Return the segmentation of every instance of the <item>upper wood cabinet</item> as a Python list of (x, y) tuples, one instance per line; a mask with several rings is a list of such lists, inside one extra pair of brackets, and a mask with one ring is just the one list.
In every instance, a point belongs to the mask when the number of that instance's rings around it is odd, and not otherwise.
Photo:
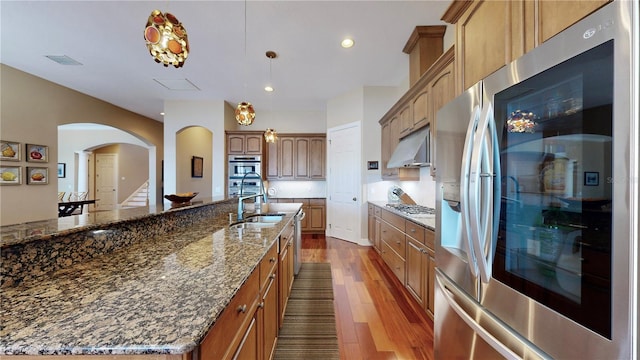
[(437, 59), (412, 88), (394, 105), (380, 121), (381, 127), (381, 158), (382, 180), (419, 180), (419, 168), (388, 168), (387, 164), (400, 139), (428, 125), (431, 133), (431, 175), (435, 177), (435, 151), (436, 115), (438, 110), (455, 96), (455, 48), (451, 47)]
[(235, 132), (227, 131), (227, 154), (236, 155), (261, 155), (263, 152), (263, 146), (264, 140), (262, 132), (251, 132), (247, 131), (239, 132), (241, 131)]
[(326, 134), (280, 134), (276, 143), (269, 143), (267, 147), (267, 178), (273, 180), (324, 180), (326, 176)]
[(456, 57), (457, 61), (456, 76), (456, 93), (460, 93), (495, 71), (526, 53), (612, 0), (573, 1), (522, 0), (502, 1), (469, 0), (454, 0), (441, 19), (456, 26)]

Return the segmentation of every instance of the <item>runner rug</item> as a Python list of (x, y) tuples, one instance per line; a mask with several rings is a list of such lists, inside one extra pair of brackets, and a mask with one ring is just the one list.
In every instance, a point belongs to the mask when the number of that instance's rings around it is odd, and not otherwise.
[(274, 359), (294, 359), (298, 360), (302, 359), (309, 360), (318, 359), (327, 360), (340, 358), (336, 328), (331, 268), (330, 263), (302, 263), (300, 272), (295, 278), (277, 343)]

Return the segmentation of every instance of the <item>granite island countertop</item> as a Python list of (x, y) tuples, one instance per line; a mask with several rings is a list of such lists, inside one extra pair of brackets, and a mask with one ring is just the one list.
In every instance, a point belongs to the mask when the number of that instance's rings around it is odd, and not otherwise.
[(182, 354), (194, 350), (203, 339), (218, 317), (302, 204), (263, 204), (262, 212), (285, 212), (284, 219), (272, 227), (245, 229), (230, 229), (228, 213), (197, 224), (185, 230), (177, 230), (56, 271), (2, 290), (0, 294), (0, 354), (50, 355), (73, 354)]

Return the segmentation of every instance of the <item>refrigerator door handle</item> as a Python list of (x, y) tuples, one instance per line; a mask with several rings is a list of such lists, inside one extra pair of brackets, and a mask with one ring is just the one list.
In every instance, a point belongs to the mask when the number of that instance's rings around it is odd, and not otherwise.
[(477, 192), (472, 192), (470, 196), (470, 207), (478, 212), (474, 218), (475, 222), (471, 223), (474, 228), (473, 232), (478, 234), (473, 240), (474, 253), (477, 260), (481, 279), (484, 283), (488, 283), (492, 275), (492, 266), (497, 238), (496, 228), (500, 213), (500, 165), (496, 126), (493, 116), (493, 108), (490, 102), (483, 108), (477, 133), (480, 138), (473, 156), (472, 165), (477, 173), (478, 184), (475, 188)]
[[(513, 360), (531, 359), (550, 360), (551, 357), (534, 344), (529, 341), (513, 330), (485, 309), (471, 298), (467, 294), (448, 279), (440, 269), (436, 269), (435, 279), (436, 281), (436, 292), (441, 293), (447, 303), (464, 322), (479, 336), (489, 345), (506, 359)], [(479, 312), (473, 316), (466, 311), (458, 302), (455, 298), (461, 299), (467, 307), (475, 307)], [(486, 327), (477, 322), (481, 320), (486, 323)], [(504, 339), (503, 342), (493, 334), (495, 334)], [(505, 343), (509, 343), (512, 347), (508, 347)]]
[(462, 228), (461, 234), (463, 241), (467, 248), (466, 254), (471, 274), (475, 277), (479, 275), (478, 264), (474, 252), (472, 241), (474, 236), (471, 225), (472, 209), (470, 208), (469, 195), (469, 179), (471, 167), (471, 161), (473, 150), (473, 143), (476, 137), (475, 134), (481, 113), (480, 107), (476, 105), (471, 114), (465, 140), (462, 158), (460, 176), (460, 208)]

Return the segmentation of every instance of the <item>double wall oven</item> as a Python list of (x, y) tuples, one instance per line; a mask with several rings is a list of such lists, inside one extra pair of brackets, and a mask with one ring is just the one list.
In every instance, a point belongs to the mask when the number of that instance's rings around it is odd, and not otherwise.
[[(228, 196), (234, 197), (258, 194), (260, 191), (260, 180), (255, 174), (247, 175), (241, 187), (241, 183), (245, 175), (252, 173), (261, 174), (261, 155), (229, 155), (228, 162)], [(242, 186), (242, 194), (240, 194), (241, 190)]]

